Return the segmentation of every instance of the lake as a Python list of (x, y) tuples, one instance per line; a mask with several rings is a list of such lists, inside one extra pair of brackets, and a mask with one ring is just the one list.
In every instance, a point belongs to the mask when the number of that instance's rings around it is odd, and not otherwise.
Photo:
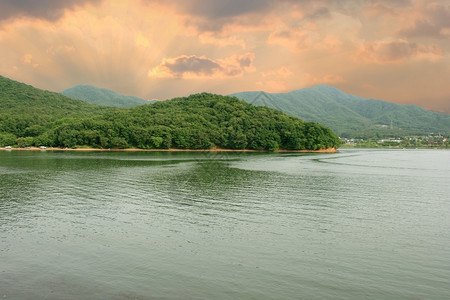
[(374, 150), (344, 149), (335, 154), (267, 153), (73, 152), (0, 151), (0, 298), (5, 299), (450, 299), (450, 150)]

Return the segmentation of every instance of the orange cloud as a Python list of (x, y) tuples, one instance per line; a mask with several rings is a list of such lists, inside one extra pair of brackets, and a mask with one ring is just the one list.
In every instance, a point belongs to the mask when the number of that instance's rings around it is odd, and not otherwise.
[(365, 83), (361, 84), (361, 87), (364, 89), (374, 89), (375, 87), (375, 86), (369, 83)]
[(304, 74), (305, 81), (307, 86), (310, 86), (320, 84), (333, 85), (341, 83), (345, 83), (346, 81), (342, 76), (333, 74), (328, 74), (321, 76), (315, 76), (309, 73)]
[(278, 69), (259, 73), (263, 76), (263, 80), (257, 81), (256, 85), (265, 91), (270, 92), (285, 92), (289, 90), (288, 83), (289, 79), (295, 74), (286, 66), (282, 66)]
[[(208, 1), (194, 0), (139, 0), (135, 1), (113, 0), (43, 0), (1, 1), (0, 20), (0, 74), (46, 89), (59, 91), (77, 84), (90, 84), (141, 97), (165, 99), (190, 93), (203, 91), (227, 93), (258, 88), (273, 91), (287, 91), (321, 83), (346, 87), (352, 92), (363, 91), (367, 97), (383, 97), (408, 101), (412, 96), (445, 99), (441, 92), (446, 90), (450, 70), (447, 65), (450, 57), (450, 8), (445, 0), (369, 0), (365, 1), (293, 0), (212, 0)], [(411, 94), (405, 97), (405, 90), (411, 90)], [(425, 83), (431, 87), (419, 89)], [(375, 88), (363, 84), (371, 83)], [(401, 76), (407, 73), (415, 76)]]
[(40, 65), (39, 64), (34, 62), (33, 59), (33, 58), (32, 54), (28, 54), (30, 53), (26, 54), (25, 54), (22, 59), (23, 63), (29, 65), (34, 66), (32, 67), (36, 68)]
[(32, 55), (30, 54), (25, 54), (23, 57), (23, 62), (27, 64), (31, 64), (32, 60)]
[(279, 68), (279, 69), (267, 72), (261, 72), (261, 75), (264, 77), (270, 77), (268, 76), (280, 78), (285, 78), (289, 77), (293, 75), (293, 73), (290, 69), (285, 66), (283, 66)]
[(257, 84), (260, 88), (266, 92), (275, 93), (282, 92), (286, 92), (288, 91), (288, 87), (284, 82), (277, 80), (268, 80), (266, 81), (261, 81), (257, 82)]
[[(0, 56), (4, 58), (0, 63), (0, 74), (12, 77), (49, 90), (59, 91), (74, 85), (87, 83), (116, 90), (128, 94), (138, 94), (144, 81), (148, 80), (145, 75), (152, 64), (159, 60), (168, 49), (172, 49), (171, 44), (177, 35), (185, 31), (177, 15), (167, 16), (170, 12), (167, 8), (154, 4), (150, 6), (131, 6), (121, 1), (106, 1), (99, 7), (76, 7), (66, 11), (63, 17), (52, 23), (47, 20), (27, 18), (14, 19), (4, 25), (0, 33)], [(31, 73), (30, 66), (36, 68)]]
[(150, 46), (150, 42), (148, 38), (147, 38), (140, 32), (136, 34), (135, 41), (137, 46), (145, 47), (149, 47)]
[(220, 36), (214, 35), (210, 33), (203, 33), (199, 35), (199, 39), (201, 43), (206, 44), (211, 44), (222, 47), (229, 46), (238, 46), (242, 49), (246, 49), (246, 44), (245, 40), (237, 37), (228, 35), (229, 36)]
[(306, 14), (302, 14), (295, 10), (282, 16), (274, 16), (266, 28), (269, 33), (266, 42), (270, 45), (277, 45), (290, 50), (290, 51), (300, 53), (310, 50), (320, 50), (329, 53), (335, 53), (354, 44), (362, 25), (360, 21), (352, 16), (336, 11), (331, 11), (325, 7), (314, 8), (312, 13)]
[(204, 56), (191, 56), (183, 55), (173, 58), (165, 59), (157, 66), (148, 72), (148, 77), (161, 78), (181, 78), (188, 79), (211, 78), (221, 78), (242, 76), (245, 71), (250, 71), (254, 70), (253, 63), (254, 57), (254, 53), (247, 53), (243, 55), (235, 55), (225, 59), (220, 59), (216, 60), (210, 59)]

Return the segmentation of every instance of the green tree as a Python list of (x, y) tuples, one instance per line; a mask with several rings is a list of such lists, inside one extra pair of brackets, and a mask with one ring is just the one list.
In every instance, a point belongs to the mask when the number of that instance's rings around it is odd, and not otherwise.
[(0, 147), (11, 146), (16, 144), (17, 137), (13, 134), (9, 133), (0, 133)]

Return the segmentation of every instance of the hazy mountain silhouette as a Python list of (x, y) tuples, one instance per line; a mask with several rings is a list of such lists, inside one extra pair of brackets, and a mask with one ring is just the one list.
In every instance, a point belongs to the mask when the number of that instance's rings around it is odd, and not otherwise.
[(128, 96), (122, 95), (110, 90), (102, 88), (98, 88), (93, 86), (87, 85), (80, 85), (64, 90), (62, 94), (69, 97), (85, 101), (90, 103), (99, 105), (126, 108), (133, 107), (154, 102), (132, 96)]

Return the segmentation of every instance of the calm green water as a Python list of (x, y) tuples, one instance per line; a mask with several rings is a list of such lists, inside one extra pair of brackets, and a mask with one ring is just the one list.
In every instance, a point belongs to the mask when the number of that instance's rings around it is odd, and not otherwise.
[(343, 150), (336, 154), (256, 154), (156, 153), (0, 152), (0, 298), (7, 299), (450, 299), (450, 150)]

